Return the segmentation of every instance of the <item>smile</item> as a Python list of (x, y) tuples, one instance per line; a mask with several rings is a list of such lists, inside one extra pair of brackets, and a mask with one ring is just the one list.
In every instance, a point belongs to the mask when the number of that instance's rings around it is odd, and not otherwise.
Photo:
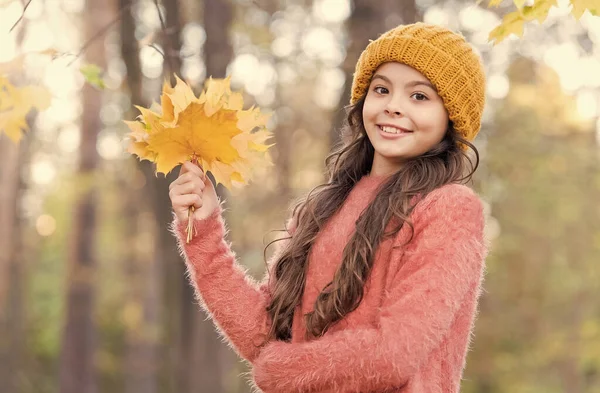
[(399, 137), (402, 137), (413, 133), (410, 131), (390, 126), (385, 126), (377, 125), (380, 131), (380, 133), (384, 138), (391, 139), (395, 139)]

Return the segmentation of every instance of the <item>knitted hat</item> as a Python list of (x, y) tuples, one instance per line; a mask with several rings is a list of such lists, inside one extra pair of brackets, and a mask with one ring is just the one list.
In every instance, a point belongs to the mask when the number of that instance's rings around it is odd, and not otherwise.
[(467, 140), (472, 141), (480, 130), (481, 120), (485, 102), (485, 74), (480, 58), (463, 36), (440, 26), (420, 22), (409, 25), (401, 25), (388, 31), (375, 40), (370, 42), (359, 58), (354, 74), (351, 97), (351, 104), (356, 104), (366, 93), (372, 77), (376, 69), (385, 62), (399, 62), (410, 66), (422, 73), (437, 89), (456, 131)]

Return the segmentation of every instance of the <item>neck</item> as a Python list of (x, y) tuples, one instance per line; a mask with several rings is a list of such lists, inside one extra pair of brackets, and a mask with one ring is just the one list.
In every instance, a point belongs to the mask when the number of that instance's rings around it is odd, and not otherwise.
[(393, 174), (397, 172), (404, 166), (404, 162), (385, 158), (375, 151), (373, 159), (373, 162), (370, 169), (370, 175), (379, 177), (383, 176), (386, 177)]
[(389, 167), (377, 166), (373, 165), (369, 173), (369, 176), (378, 177), (387, 177), (396, 173), (402, 168), (400, 167)]

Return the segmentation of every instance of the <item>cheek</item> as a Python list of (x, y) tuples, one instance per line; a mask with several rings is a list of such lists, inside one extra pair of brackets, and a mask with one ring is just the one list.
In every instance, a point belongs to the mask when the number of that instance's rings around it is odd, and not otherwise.
[(363, 108), (363, 119), (366, 120), (371, 120), (376, 116), (377, 112), (377, 107), (376, 102), (367, 98), (365, 101)]
[(428, 130), (432, 134), (439, 134), (443, 135), (447, 129), (449, 119), (444, 108), (439, 108), (422, 112), (419, 117), (419, 122), (423, 130)]
[(362, 111), (363, 122), (370, 122), (372, 119), (372, 110), (365, 104)]

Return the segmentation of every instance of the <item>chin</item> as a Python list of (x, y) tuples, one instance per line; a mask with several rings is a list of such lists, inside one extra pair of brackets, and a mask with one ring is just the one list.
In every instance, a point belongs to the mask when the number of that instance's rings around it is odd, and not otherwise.
[(406, 151), (400, 150), (380, 149), (377, 149), (377, 147), (374, 147), (376, 152), (381, 156), (389, 160), (400, 159), (404, 158), (407, 154), (406, 155)]

